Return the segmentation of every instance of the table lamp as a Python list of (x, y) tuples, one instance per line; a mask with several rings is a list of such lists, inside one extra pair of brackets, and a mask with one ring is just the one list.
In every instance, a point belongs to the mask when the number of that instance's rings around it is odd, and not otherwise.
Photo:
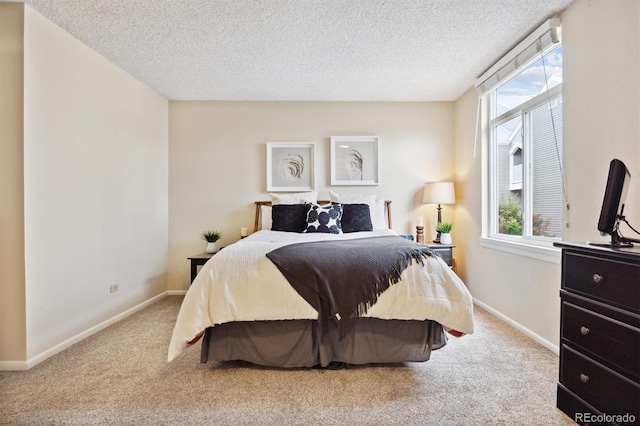
[[(423, 203), (428, 204), (437, 204), (437, 224), (442, 222), (441, 210), (442, 210), (441, 204), (455, 204), (455, 190), (453, 182), (432, 182), (425, 184), (423, 195)], [(435, 243), (440, 243), (440, 238), (441, 234), (438, 230), (436, 239), (432, 241)]]

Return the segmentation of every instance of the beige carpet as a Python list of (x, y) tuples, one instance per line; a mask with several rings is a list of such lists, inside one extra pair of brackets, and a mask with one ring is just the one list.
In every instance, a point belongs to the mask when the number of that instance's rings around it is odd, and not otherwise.
[(554, 406), (558, 363), (557, 356), (480, 309), (476, 311), (476, 334), (457, 339), (452, 338), (447, 346), (433, 353), (429, 362), (358, 367), (339, 370), (305, 369), (286, 370), (263, 368), (244, 363), (199, 364), (199, 347), (190, 348), (171, 364), (166, 361), (168, 343), (182, 297), (167, 297), (147, 309), (104, 330), (25, 372), (0, 372), (0, 425), (94, 424), (161, 425), (165, 424), (196, 425), (512, 425), (564, 425), (573, 423)]

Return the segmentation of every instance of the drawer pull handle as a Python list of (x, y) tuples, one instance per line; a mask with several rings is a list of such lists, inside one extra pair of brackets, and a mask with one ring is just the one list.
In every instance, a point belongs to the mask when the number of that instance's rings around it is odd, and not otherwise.
[(594, 274), (592, 278), (595, 283), (599, 283), (603, 280), (603, 276), (602, 276), (598, 274)]
[(589, 380), (589, 376), (588, 376), (584, 374), (580, 374), (580, 379), (582, 383), (587, 383)]
[(581, 326), (580, 331), (583, 336), (585, 336), (590, 332), (589, 328), (585, 327), (586, 326)]

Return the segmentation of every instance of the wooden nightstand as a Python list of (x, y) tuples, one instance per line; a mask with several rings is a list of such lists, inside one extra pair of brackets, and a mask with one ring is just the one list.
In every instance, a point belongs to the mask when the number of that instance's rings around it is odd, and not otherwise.
[(445, 244), (429, 243), (424, 245), (430, 248), (433, 253), (441, 257), (445, 262), (450, 267), (454, 268), (453, 249), (457, 246), (450, 244)]
[(191, 283), (193, 282), (198, 272), (198, 266), (204, 265), (210, 258), (217, 253), (209, 253), (203, 252), (196, 255), (187, 258), (191, 261)]

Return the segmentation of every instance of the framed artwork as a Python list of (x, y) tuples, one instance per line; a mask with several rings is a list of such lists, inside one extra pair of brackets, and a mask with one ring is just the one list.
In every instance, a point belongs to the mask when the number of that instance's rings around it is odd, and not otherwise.
[(379, 137), (375, 136), (335, 136), (331, 138), (331, 185), (379, 185)]
[(316, 144), (312, 142), (268, 142), (266, 146), (267, 150), (266, 156), (267, 160), (267, 191), (293, 192), (315, 190), (315, 170)]

